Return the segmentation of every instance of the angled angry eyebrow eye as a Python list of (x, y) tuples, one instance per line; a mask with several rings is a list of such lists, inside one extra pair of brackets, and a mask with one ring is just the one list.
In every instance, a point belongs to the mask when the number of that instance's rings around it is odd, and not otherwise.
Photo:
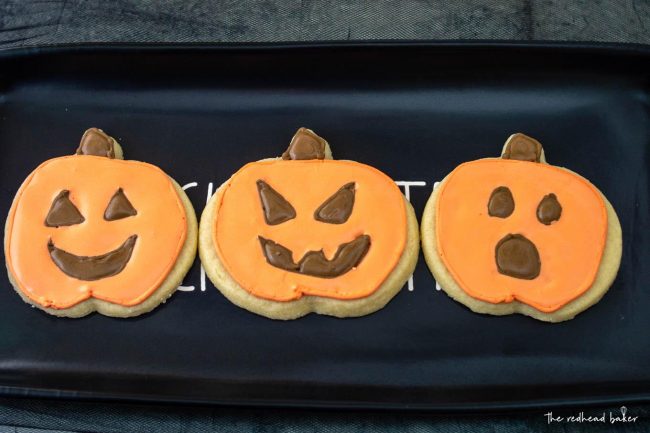
[(314, 220), (332, 224), (343, 224), (348, 220), (353, 210), (355, 199), (355, 182), (351, 182), (346, 184), (321, 204), (314, 213)]
[(63, 190), (54, 198), (45, 220), (45, 225), (48, 227), (56, 227), (76, 225), (85, 221), (85, 219), (69, 197), (70, 190)]
[(122, 188), (119, 188), (111, 198), (104, 213), (104, 219), (107, 221), (112, 221), (136, 215), (138, 213), (125, 194)]
[(279, 193), (263, 180), (257, 180), (257, 187), (264, 215), (265, 220), (268, 225), (277, 225), (283, 223), (296, 217), (296, 212), (292, 205)]

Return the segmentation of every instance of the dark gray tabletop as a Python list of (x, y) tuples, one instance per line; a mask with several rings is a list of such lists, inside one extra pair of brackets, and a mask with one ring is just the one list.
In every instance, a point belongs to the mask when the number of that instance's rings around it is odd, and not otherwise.
[[(188, 0), (151, 1), (123, 0), (0, 0), (0, 49), (87, 42), (256, 42), (357, 40), (451, 40), (578, 41), (650, 44), (650, 0), (577, 1), (561, 0), (504, 0), (498, 1), (386, 0), (364, 1), (340, 0), (268, 0), (207, 2)], [(24, 399), (0, 399), (0, 431), (28, 432), (45, 431), (84, 431), (101, 432), (154, 431), (202, 432), (214, 430), (235, 431), (325, 431), (329, 432), (382, 430), (392, 432), (422, 432), (434, 429), (452, 432), (535, 431), (545, 430), (599, 432), (612, 432), (612, 425), (597, 423), (548, 423), (545, 407), (527, 413), (444, 417), (427, 414), (384, 413), (222, 408), (218, 407), (155, 406)], [(630, 431), (648, 431), (650, 424), (650, 406), (628, 404), (628, 415), (640, 417), (638, 422), (624, 425)], [(585, 416), (611, 412), (620, 414), (620, 407), (588, 409)], [(554, 411), (554, 415), (579, 415), (581, 408)]]
[(5, 48), (70, 43), (97, 42), (257, 42), (392, 39), (408, 40), (445, 39), (592, 41), (630, 43), (650, 43), (650, 2), (643, 0), (594, 1), (590, 0), (504, 0), (496, 1), (474, 0), (377, 0), (373, 1), (327, 0), (284, 1), (280, 0), (214, 1), (169, 0), (164, 2), (147, 0), (51, 0), (47, 1), (21, 0), (2, 0), (0, 4), (0, 47)]
[[(575, 408), (551, 411), (554, 418), (572, 416), (579, 417), (583, 411), (583, 418), (606, 416), (605, 423), (581, 421), (564, 422), (552, 421), (549, 425), (548, 416), (549, 410), (544, 408), (523, 413), (457, 415), (439, 415), (423, 413), (405, 413), (381, 411), (367, 412), (314, 410), (176, 406), (155, 406), (131, 404), (74, 402), (21, 399), (0, 399), (0, 432), (29, 433), (58, 431), (109, 432), (121, 433), (130, 432), (163, 432), (204, 433), (212, 431), (267, 433), (273, 432), (294, 433), (306, 432), (349, 433), (366, 433), (372, 431), (380, 431), (390, 433), (421, 433), (432, 431), (455, 433), (534, 432), (548, 431), (598, 433), (608, 433), (621, 430), (640, 433), (650, 431), (650, 410), (648, 406), (629, 404), (626, 410), (627, 417), (638, 417), (637, 421), (612, 425), (609, 421), (609, 415), (621, 416), (621, 407), (583, 409)], [(12, 428), (3, 431), (3, 426)]]

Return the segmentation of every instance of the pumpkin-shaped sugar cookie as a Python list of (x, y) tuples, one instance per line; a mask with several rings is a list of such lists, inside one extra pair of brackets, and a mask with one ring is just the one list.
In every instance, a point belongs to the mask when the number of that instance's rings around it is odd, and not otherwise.
[(245, 165), (218, 189), (202, 213), (199, 240), (199, 251), (206, 273), (221, 292), (236, 305), (258, 314), (275, 319), (293, 319), (312, 312), (340, 317), (361, 316), (382, 308), (400, 289), (413, 272), (419, 251), (417, 223), (411, 206), (392, 180), (377, 169), (357, 162), (333, 160), (328, 143), (309, 129), (301, 128), (294, 136), (287, 151), (279, 158), (262, 160)]
[(100, 129), (92, 128), (85, 132), (75, 155), (59, 157), (44, 162), (29, 175), (17, 192), (6, 222), (4, 247), (9, 278), (16, 291), (27, 302), (53, 315), (79, 318), (94, 311), (110, 316), (125, 317), (138, 315), (150, 311), (173, 293), (191, 265), (196, 254), (197, 236), (196, 217), (188, 198), (175, 181), (157, 167), (143, 162), (123, 160), (121, 146)]
[(426, 206), (421, 223), (421, 233), (424, 256), (435, 278), (446, 293), (476, 312), (498, 315), (521, 313), (543, 321), (556, 322), (568, 320), (599, 301), (615, 279), (620, 263), (622, 247), (621, 230), (616, 213), (604, 195), (586, 179), (567, 169), (547, 164), (540, 142), (521, 134), (514, 134), (506, 141), (501, 158), (487, 158), (461, 164), (448, 175), (433, 192)]

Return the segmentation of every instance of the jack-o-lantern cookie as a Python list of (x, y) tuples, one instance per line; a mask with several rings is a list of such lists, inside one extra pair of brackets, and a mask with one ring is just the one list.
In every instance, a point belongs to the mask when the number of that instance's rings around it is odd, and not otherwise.
[(135, 316), (152, 310), (174, 292), (194, 260), (197, 244), (197, 222), (193, 207), (179, 185), (159, 168), (143, 162), (123, 160), (121, 147), (114, 139), (98, 129), (92, 128), (85, 132), (75, 155), (59, 157), (44, 162), (29, 175), (16, 194), (5, 225), (5, 256), (10, 281), (19, 295), (27, 302), (53, 315), (69, 317), (80, 317), (95, 311), (108, 316), (123, 317)]
[(540, 142), (521, 134), (514, 134), (506, 141), (501, 158), (488, 158), (464, 163), (455, 168), (434, 190), (425, 208), (421, 224), (422, 245), (427, 264), (441, 287), (447, 294), (476, 312), (497, 315), (520, 313), (543, 321), (554, 322), (568, 320), (598, 302), (613, 282), (619, 267), (622, 249), (621, 228), (615, 211), (603, 194), (586, 179), (567, 169), (547, 164)]
[(219, 290), (233, 303), (252, 312), (274, 319), (295, 319), (311, 312), (341, 317), (364, 316), (380, 309), (394, 297), (413, 272), (419, 251), (419, 237), (414, 211), (397, 186), (387, 175), (372, 167), (353, 161), (333, 160), (328, 143), (309, 129), (300, 128), (281, 158), (263, 160), (247, 164), (222, 185), (208, 203), (201, 217), (199, 240), (199, 251), (206, 273)]

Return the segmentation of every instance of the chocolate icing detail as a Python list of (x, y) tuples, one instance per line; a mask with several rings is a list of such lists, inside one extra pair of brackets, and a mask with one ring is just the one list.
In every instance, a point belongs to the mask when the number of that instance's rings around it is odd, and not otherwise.
[(506, 143), (502, 158), (507, 159), (536, 162), (540, 162), (542, 148), (541, 143), (534, 139), (523, 134), (519, 133), (511, 136)]
[(314, 220), (332, 224), (343, 224), (349, 219), (354, 205), (355, 197), (355, 182), (350, 182), (342, 187), (324, 202), (319, 207), (314, 213)]
[(539, 204), (536, 212), (537, 218), (542, 224), (549, 225), (553, 222), (559, 220), (561, 216), (562, 212), (562, 207), (557, 198), (555, 194), (551, 193), (543, 197)]
[(293, 261), (292, 251), (281, 245), (272, 241), (259, 236), (258, 238), (261, 244), (263, 252), (268, 263), (278, 268), (293, 272), (299, 272), (300, 266)]
[(541, 268), (541, 263), (538, 251), (535, 245), (523, 235), (519, 234), (508, 234), (497, 243), (495, 250), (495, 257), (497, 268), (499, 273), (516, 278), (530, 280), (534, 279), (540, 274)]
[(137, 235), (131, 235), (119, 248), (104, 254), (96, 256), (78, 256), (63, 250), (56, 247), (51, 239), (48, 242), (48, 249), (51, 259), (62, 272), (71, 277), (81, 280), (88, 281), (92, 281), (101, 279), (115, 275), (121, 272), (129, 261), (131, 257), (134, 246), (137, 239)]
[(79, 155), (90, 155), (107, 157), (112, 159), (115, 158), (115, 152), (113, 143), (113, 139), (101, 130), (97, 128), (89, 128), (83, 135), (81, 139), (80, 144), (76, 152)]
[(306, 128), (299, 128), (293, 137), (287, 150), (282, 155), (282, 159), (287, 160), (300, 160), (323, 159), (325, 158), (325, 153), (326, 141), (308, 129)]
[(48, 227), (57, 227), (74, 225), (84, 222), (85, 218), (81, 214), (75, 205), (69, 199), (69, 190), (62, 190), (54, 199), (45, 220), (45, 225)]
[(283, 223), (296, 217), (296, 212), (292, 205), (279, 193), (272, 188), (272, 187), (262, 180), (257, 180), (257, 186), (262, 206), (266, 223), (270, 225), (277, 225)]
[(119, 188), (112, 197), (105, 211), (103, 216), (106, 221), (112, 221), (136, 215), (137, 212), (124, 193), (122, 188)]
[(507, 218), (513, 213), (515, 206), (514, 199), (510, 190), (506, 186), (501, 186), (494, 189), (490, 196), (488, 203), (488, 214), (493, 217), (503, 218)]
[(370, 247), (370, 236), (366, 235), (360, 235), (352, 241), (339, 246), (333, 258), (329, 260), (326, 258), (322, 250), (318, 251), (308, 251), (298, 263), (293, 262), (292, 251), (285, 247), (277, 243), (259, 236), (259, 238), (264, 256), (269, 264), (275, 267), (291, 272), (323, 278), (335, 278), (348, 272), (352, 269), (358, 266), (361, 261), (365, 256)]

